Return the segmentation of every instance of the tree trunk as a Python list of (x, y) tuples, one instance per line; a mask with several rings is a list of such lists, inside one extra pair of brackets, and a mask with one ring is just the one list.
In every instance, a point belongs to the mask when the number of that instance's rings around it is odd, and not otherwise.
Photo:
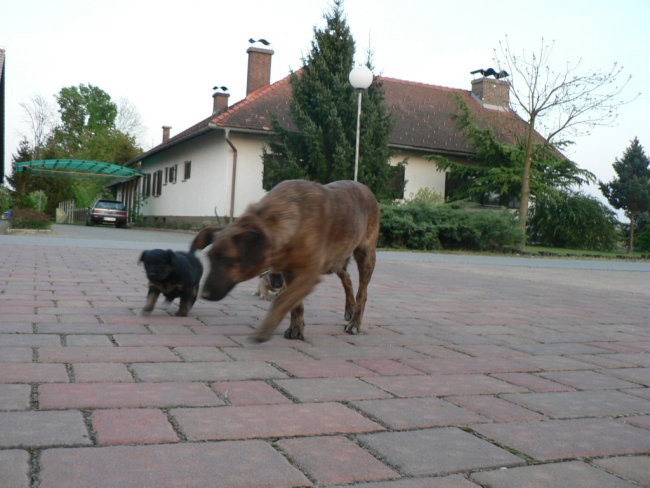
[(534, 117), (531, 117), (526, 138), (524, 167), (522, 177), (519, 213), (519, 226), (523, 235), (523, 240), (520, 247), (521, 251), (525, 248), (526, 242), (526, 228), (530, 195), (530, 180), (532, 161), (532, 157), (534, 122)]
[(630, 237), (628, 251), (628, 255), (631, 255), (633, 253), (634, 249), (635, 230), (636, 224), (637, 216), (636, 212), (631, 212), (630, 217)]

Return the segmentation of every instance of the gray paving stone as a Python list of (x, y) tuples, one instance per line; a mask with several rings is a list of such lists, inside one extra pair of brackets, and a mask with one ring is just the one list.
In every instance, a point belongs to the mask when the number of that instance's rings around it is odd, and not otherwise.
[(489, 419), (471, 411), (437, 398), (409, 398), (407, 399), (391, 399), (358, 401), (350, 402), (353, 406), (368, 415), (378, 420), (392, 429), (400, 430), (426, 427), (460, 425), (489, 421)]
[(502, 398), (555, 418), (570, 418), (615, 416), (650, 413), (650, 400), (648, 400), (617, 391), (605, 390), (595, 390), (591, 391), (557, 392), (542, 393), (514, 394), (503, 395)]
[(595, 460), (593, 464), (619, 476), (633, 480), (643, 486), (650, 486), (650, 455), (644, 456), (634, 456), (618, 457)]
[(0, 488), (27, 488), (30, 486), (29, 475), (29, 462), (30, 456), (28, 452), (23, 450), (0, 450)]
[(471, 479), (491, 488), (549, 488), (553, 487), (590, 488), (602, 487), (613, 488), (639, 488), (635, 484), (628, 482), (581, 462), (562, 463), (520, 467), (504, 470), (483, 472), (471, 475)]
[(9, 412), (0, 412), (0, 447), (46, 446), (61, 445), (87, 445), (91, 444), (81, 411), (49, 411)]
[(650, 437), (646, 430), (634, 427), (613, 419), (603, 418), (599, 419), (581, 419), (538, 421), (497, 424), (479, 424), (473, 426), (474, 430), (487, 437), (541, 461), (589, 457), (599, 457), (626, 454), (647, 453), (650, 449)]
[(42, 479), (41, 488), (155, 488), (180, 487), (247, 488), (261, 486), (276, 488), (286, 488), (311, 485), (305, 476), (289, 464), (285, 458), (264, 441), (254, 441), (141, 446), (125, 446), (88, 449), (54, 449), (43, 451), (41, 458)]
[(396, 432), (388, 432), (358, 436), (359, 441), (373, 452), (377, 453), (390, 464), (411, 475), (417, 476), (426, 475), (438, 475), (491, 467), (514, 466), (524, 463), (522, 459), (494, 445), (457, 428), (437, 428), (414, 431)]

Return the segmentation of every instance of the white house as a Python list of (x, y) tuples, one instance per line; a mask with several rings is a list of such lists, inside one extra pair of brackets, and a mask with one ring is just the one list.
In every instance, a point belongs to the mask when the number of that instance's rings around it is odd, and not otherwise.
[[(219, 92), (214, 94), (211, 115), (170, 138), (170, 127), (163, 127), (162, 143), (128, 163), (144, 172), (146, 176), (118, 184), (118, 197), (130, 207), (141, 203), (140, 214), (149, 219), (166, 221), (179, 220), (199, 222), (215, 216), (237, 217), (249, 204), (258, 200), (265, 194), (262, 184), (263, 166), (261, 155), (271, 129), (271, 122), (275, 116), (282, 125), (291, 127), (289, 108), (291, 97), (290, 75), (272, 84), (270, 78), (273, 50), (253, 46), (248, 49), (248, 73), (246, 98), (229, 106), (229, 94)], [(388, 110), (395, 121), (389, 141), (393, 163), (405, 161), (405, 198), (415, 193), (421, 188), (431, 188), (445, 195), (446, 174), (425, 156), (439, 154), (451, 158), (473, 159), (474, 149), (458, 130), (452, 116), (457, 110), (456, 96), (460, 96), (469, 106), (479, 124), (492, 126), (500, 137), (512, 141), (515, 133), (521, 133), (524, 122), (509, 109), (509, 85), (505, 80), (482, 77), (472, 80), (471, 90), (456, 89), (384, 77), (380, 77)]]

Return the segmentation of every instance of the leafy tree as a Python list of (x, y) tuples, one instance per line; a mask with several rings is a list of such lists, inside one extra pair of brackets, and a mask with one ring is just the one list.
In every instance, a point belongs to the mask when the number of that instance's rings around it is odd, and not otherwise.
[[(622, 68), (615, 63), (607, 70), (596, 70), (580, 71), (580, 62), (572, 64), (568, 63), (559, 69), (553, 68), (552, 59), (553, 45), (548, 46), (542, 38), (540, 50), (530, 53), (515, 54), (511, 49), (506, 38), (506, 43), (500, 44), (500, 56), (506, 66), (506, 71), (512, 74), (510, 92), (514, 100), (514, 109), (521, 114), (528, 124), (528, 129), (523, 142), (523, 165), (521, 177), (519, 224), (525, 230), (532, 189), (531, 185), (535, 148), (534, 144), (536, 131), (542, 132), (547, 142), (561, 148), (567, 141), (559, 138), (577, 134), (588, 127), (611, 125), (617, 116), (617, 109), (625, 102), (621, 101), (620, 96), (629, 79), (619, 83)], [(494, 59), (499, 63), (497, 52)]]
[(528, 230), (530, 241), (547, 246), (576, 249), (607, 250), (612, 250), (618, 241), (617, 222), (614, 213), (594, 197), (579, 193), (568, 191), (561, 191), (544, 194), (536, 199)]
[(599, 182), (601, 190), (612, 206), (618, 209), (624, 209), (630, 220), (630, 234), (628, 252), (632, 253), (634, 249), (635, 230), (638, 214), (650, 210), (650, 159), (646, 155), (637, 137), (635, 137), (624, 153), (622, 159), (618, 159), (612, 164), (617, 176), (609, 183)]
[[(458, 111), (453, 117), (461, 131), (466, 135), (476, 152), (476, 163), (460, 160), (451, 160), (437, 155), (432, 157), (441, 169), (450, 170), (451, 192), (451, 200), (468, 199), (482, 201), (487, 196), (497, 194), (500, 206), (507, 206), (518, 198), (521, 192), (521, 177), (526, 152), (524, 139), (520, 139), (516, 144), (510, 144), (499, 141), (491, 127), (482, 128), (478, 126), (468, 105), (461, 97), (457, 97)], [(565, 158), (548, 143), (538, 143), (533, 145), (530, 185), (532, 195), (539, 195), (595, 181), (595, 176), (590, 172), (579, 168), (576, 164)]]
[[(310, 54), (303, 60), (303, 69), (291, 74), (292, 97), (290, 109), (295, 128), (283, 127), (276, 119), (273, 123), (274, 135), (263, 152), (264, 170), (264, 187), (268, 189), (284, 179), (301, 178), (325, 183), (341, 179), (352, 179), (356, 136), (356, 111), (357, 103), (354, 89), (347, 80), (353, 65), (355, 45), (345, 18), (341, 0), (335, 0), (332, 10), (325, 15), (326, 27), (321, 30), (315, 28)], [(360, 145), (359, 180), (369, 186), (380, 199), (392, 196), (391, 182), (399, 168), (390, 167), (389, 161), (388, 137), (391, 129), (391, 120), (385, 108), (383, 89), (376, 79), (363, 97)], [(372, 68), (370, 61), (366, 64)]]

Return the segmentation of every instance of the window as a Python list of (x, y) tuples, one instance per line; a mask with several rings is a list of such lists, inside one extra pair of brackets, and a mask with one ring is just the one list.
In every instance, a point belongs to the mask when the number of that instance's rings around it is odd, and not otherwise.
[(157, 170), (153, 175), (153, 183), (152, 192), (153, 196), (160, 196), (162, 191), (162, 185), (163, 171), (161, 170)]
[(189, 180), (191, 176), (191, 161), (185, 161), (184, 164), (184, 176), (183, 181)]
[(142, 196), (145, 198), (151, 195), (151, 183), (152, 175), (149, 173), (142, 177)]
[(163, 184), (166, 185), (167, 185), (169, 178), (169, 167), (165, 167), (164, 172), (164, 180)]
[(177, 180), (177, 177), (178, 165), (174, 165), (170, 167), (169, 168), (169, 182), (175, 184)]
[(399, 164), (395, 166), (391, 166), (390, 170), (391, 172), (391, 178), (388, 185), (390, 192), (393, 199), (404, 199), (405, 173), (405, 164)]

